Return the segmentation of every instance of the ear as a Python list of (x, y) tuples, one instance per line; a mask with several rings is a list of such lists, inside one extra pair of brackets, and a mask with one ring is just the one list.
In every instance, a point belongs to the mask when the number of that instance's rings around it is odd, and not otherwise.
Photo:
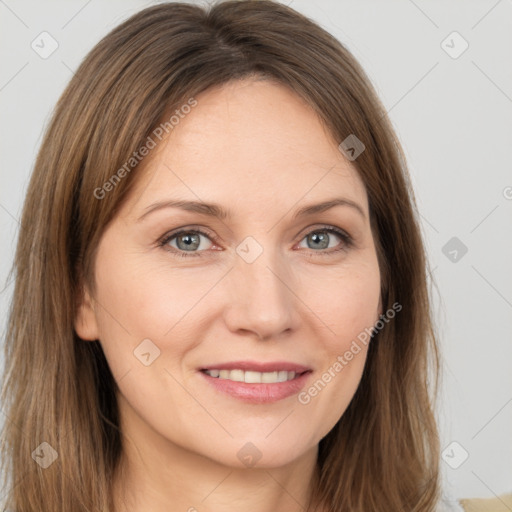
[(79, 300), (75, 318), (74, 327), (77, 334), (81, 339), (92, 341), (99, 339), (99, 335), (95, 309), (94, 308), (94, 301), (86, 286), (83, 286)]

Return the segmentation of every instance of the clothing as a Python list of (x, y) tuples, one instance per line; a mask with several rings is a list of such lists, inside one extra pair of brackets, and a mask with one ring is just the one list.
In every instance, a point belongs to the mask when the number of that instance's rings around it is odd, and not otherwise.
[(485, 499), (480, 498), (462, 499), (460, 501), (465, 512), (510, 512), (512, 509), (512, 493), (508, 493), (495, 498)]
[(462, 498), (458, 500), (451, 497), (445, 494), (441, 501), (437, 512), (510, 512), (512, 509), (512, 493), (504, 494), (496, 498)]

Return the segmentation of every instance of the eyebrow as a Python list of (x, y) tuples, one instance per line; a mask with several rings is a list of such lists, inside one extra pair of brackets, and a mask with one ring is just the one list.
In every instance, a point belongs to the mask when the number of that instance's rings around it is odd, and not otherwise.
[[(139, 223), (151, 213), (162, 209), (171, 208), (177, 208), (198, 213), (204, 215), (217, 218), (223, 220), (231, 217), (231, 213), (217, 204), (185, 200), (168, 200), (157, 202), (147, 207), (144, 212), (137, 220)], [(300, 218), (305, 216), (324, 212), (337, 206), (346, 206), (355, 210), (366, 220), (366, 214), (362, 207), (357, 203), (351, 200), (344, 198), (336, 198), (323, 202), (306, 206), (296, 211), (292, 219)]]

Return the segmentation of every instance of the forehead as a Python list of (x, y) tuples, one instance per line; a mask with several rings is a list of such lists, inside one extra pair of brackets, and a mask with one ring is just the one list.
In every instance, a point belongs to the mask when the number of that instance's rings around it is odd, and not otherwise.
[(170, 194), (197, 200), (210, 200), (224, 204), (242, 202), (254, 207), (269, 208), (293, 204), (305, 199), (320, 199), (341, 194), (367, 208), (366, 191), (357, 171), (338, 149), (338, 144), (310, 106), (285, 86), (271, 81), (247, 79), (232, 82), (207, 90), (196, 97), (197, 105), (183, 116), (148, 158), (139, 174), (135, 188), (143, 206), (144, 200), (163, 199)]

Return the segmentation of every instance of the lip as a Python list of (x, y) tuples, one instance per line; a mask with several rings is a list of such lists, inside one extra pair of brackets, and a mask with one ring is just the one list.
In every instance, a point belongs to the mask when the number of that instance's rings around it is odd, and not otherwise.
[[(247, 403), (258, 404), (273, 403), (297, 394), (303, 389), (313, 370), (303, 365), (287, 362), (272, 362), (266, 363), (251, 361), (239, 361), (218, 364), (200, 368), (199, 372), (208, 384), (212, 386), (215, 390)], [(271, 372), (280, 370), (295, 371), (297, 374), (295, 378), (289, 381), (273, 383), (246, 383), (211, 377), (203, 371), (212, 369), (227, 370), (240, 369), (246, 371)]]
[(294, 371), (297, 373), (303, 373), (312, 369), (303, 365), (282, 361), (268, 362), (246, 361), (235, 361), (233, 362), (227, 362), (201, 367), (200, 370), (210, 370), (215, 369), (224, 370), (222, 369), (229, 370), (240, 369), (246, 371), (270, 372), (282, 370), (290, 371)]

